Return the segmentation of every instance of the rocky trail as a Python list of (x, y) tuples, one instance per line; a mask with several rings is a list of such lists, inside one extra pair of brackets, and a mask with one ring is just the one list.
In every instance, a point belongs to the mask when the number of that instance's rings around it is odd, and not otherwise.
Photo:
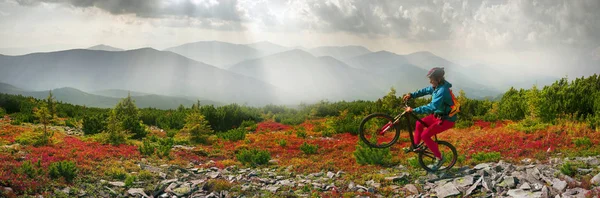
[[(146, 189), (134, 186), (146, 186), (141, 183), (136, 183), (130, 188), (125, 188), (125, 183), (118, 181), (98, 181), (95, 196), (108, 197), (229, 197), (311, 197), (310, 192), (314, 190), (321, 192), (331, 192), (332, 196), (347, 197), (472, 197), (598, 197), (600, 190), (598, 186), (600, 182), (600, 157), (592, 157), (564, 158), (566, 159), (553, 158), (547, 163), (534, 162), (529, 159), (524, 159), (522, 164), (517, 165), (501, 161), (496, 163), (485, 163), (479, 164), (474, 167), (463, 167), (449, 173), (413, 175), (402, 165), (390, 168), (381, 169), (379, 175), (384, 178), (378, 181), (374, 180), (369, 180), (364, 183), (357, 183), (345, 180), (343, 171), (326, 171), (303, 175), (298, 175), (289, 171), (291, 166), (282, 170), (277, 168), (239, 168), (233, 165), (222, 170), (214, 166), (206, 169), (190, 168), (185, 168), (169, 165), (152, 166), (144, 163), (144, 159), (138, 164), (142, 169), (158, 174), (161, 178), (157, 181), (154, 189)], [(560, 169), (566, 162), (592, 167), (588, 169), (578, 168), (577, 174), (584, 175), (583, 179), (577, 180), (561, 173)], [(87, 197), (91, 194), (83, 191), (75, 192), (69, 188), (59, 190), (71, 196)], [(380, 194), (381, 189), (387, 189), (394, 193)]]

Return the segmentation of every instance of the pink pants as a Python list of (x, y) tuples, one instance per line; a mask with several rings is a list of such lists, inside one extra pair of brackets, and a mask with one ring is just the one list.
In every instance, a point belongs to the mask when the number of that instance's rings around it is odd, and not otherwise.
[(433, 153), (436, 158), (441, 158), (441, 154), (438, 147), (437, 143), (432, 140), (431, 137), (444, 131), (454, 127), (455, 123), (450, 121), (446, 120), (442, 122), (439, 118), (438, 120), (433, 114), (421, 119), (430, 126), (424, 130), (425, 126), (418, 121), (416, 123), (416, 127), (414, 137), (415, 145), (417, 145), (423, 140), (426, 145)]

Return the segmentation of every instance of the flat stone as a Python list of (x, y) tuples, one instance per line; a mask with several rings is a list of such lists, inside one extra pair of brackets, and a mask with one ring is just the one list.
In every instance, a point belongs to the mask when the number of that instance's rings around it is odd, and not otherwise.
[(600, 173), (599, 173), (593, 177), (590, 181), (591, 184), (598, 185), (600, 184)]
[(117, 187), (125, 187), (125, 183), (123, 182), (118, 181), (116, 182), (108, 182), (109, 185)]
[(531, 168), (533, 169), (528, 169), (526, 170), (527, 174), (533, 177), (533, 178), (538, 180), (541, 179), (541, 171), (540, 173), (539, 169), (535, 168)]
[(173, 192), (173, 188), (174, 189), (179, 185), (176, 183), (170, 183), (167, 188), (166, 187), (164, 191), (167, 192)]
[(192, 187), (205, 182), (205, 180), (204, 179), (200, 179), (198, 180), (194, 180), (190, 181)]
[(257, 177), (258, 176), (257, 172), (253, 171), (249, 173), (248, 176), (249, 177)]
[(531, 185), (530, 187), (529, 183), (526, 182), (522, 184), (519, 188), (519, 189), (526, 190), (530, 190), (531, 189)]
[(169, 184), (177, 181), (179, 179), (171, 179), (169, 180), (164, 180), (159, 183), (161, 184)]
[(368, 188), (365, 187), (360, 185), (356, 185), (355, 189), (356, 187), (357, 191), (361, 192), (359, 191), (363, 190), (361, 191), (364, 192), (368, 191)]
[(545, 198), (550, 196), (550, 191), (548, 187), (547, 186), (543, 186), (541, 190), (541, 197), (544, 197)]
[(316, 177), (320, 177), (324, 175), (324, 173), (323, 172), (319, 172), (317, 173), (313, 173), (312, 176)]
[(469, 187), (465, 193), (465, 196), (469, 196), (477, 187), (483, 180), (483, 177), (481, 177), (470, 187)]
[(356, 186), (354, 182), (350, 182), (348, 185), (348, 189), (352, 191), (352, 189), (353, 191)]
[(279, 181), (279, 184), (286, 186), (288, 186), (293, 187), (294, 185), (294, 183), (289, 180), (285, 179), (287, 180), (283, 180)]
[(587, 193), (590, 191), (585, 189), (579, 188), (575, 188), (573, 189), (567, 189), (562, 195), (562, 197), (577, 198), (585, 198)]
[(385, 177), (384, 180), (386, 181), (390, 181), (395, 182), (400, 181), (405, 177), (397, 176), (392, 176), (390, 177)]
[(281, 187), (277, 186), (271, 186), (267, 187), (267, 190), (273, 193), (277, 192), (277, 190)]
[(559, 179), (554, 178), (552, 181), (552, 187), (558, 190), (559, 192), (563, 192), (567, 186), (567, 182), (565, 181), (563, 181)]
[(489, 164), (479, 164), (475, 166), (474, 169), (477, 170), (489, 169), (491, 168)]
[(328, 173), (327, 171), (327, 176), (328, 178), (332, 178), (335, 177), (335, 173), (329, 171)]
[(453, 183), (446, 183), (445, 185), (435, 188), (435, 190), (437, 197), (442, 198), (448, 197), (451, 196), (459, 195), (460, 193), (456, 187)]
[(474, 179), (473, 176), (468, 175), (468, 176), (463, 177), (455, 179), (454, 182), (454, 184), (458, 187), (463, 187), (470, 186), (474, 183)]
[(132, 188), (127, 191), (127, 192), (131, 197), (131, 195), (136, 196), (141, 195), (143, 197), (150, 197), (145, 193), (143, 188)]
[(71, 189), (68, 187), (67, 187), (62, 190), (61, 191), (66, 194), (70, 194)]
[(486, 190), (491, 191), (492, 191), (493, 185), (491, 184), (491, 180), (488, 178), (482, 176), (483, 180), (482, 178), (482, 185)]
[(599, 159), (590, 157), (591, 158), (589, 158), (586, 160), (587, 164), (591, 166), (595, 166), (600, 165), (600, 161)]
[(345, 172), (340, 170), (341, 171), (336, 172), (336, 173), (335, 177), (339, 177), (343, 175), (344, 173), (345, 175)]
[(541, 197), (542, 192), (532, 192), (526, 191), (522, 189), (510, 189), (507, 194), (512, 197), (515, 198), (526, 198)]
[(516, 186), (516, 182), (515, 178), (511, 176), (506, 176), (508, 177), (504, 177), (503, 181), (498, 185), (510, 188), (515, 188)]
[(212, 179), (218, 178), (221, 174), (220, 172), (210, 172), (206, 174), (208, 175), (207, 176)]
[(174, 192), (177, 196), (181, 197), (182, 196), (188, 195), (191, 191), (191, 188), (188, 186), (184, 186), (177, 188), (173, 190), (173, 194)]
[(403, 187), (403, 188), (410, 192), (410, 193), (415, 194), (419, 194), (418, 188), (414, 185), (412, 184), (408, 184)]

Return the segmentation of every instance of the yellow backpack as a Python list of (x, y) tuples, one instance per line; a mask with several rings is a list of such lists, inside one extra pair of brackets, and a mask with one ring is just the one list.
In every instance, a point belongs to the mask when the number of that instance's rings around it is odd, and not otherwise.
[(457, 99), (453, 93), (451, 89), (449, 89), (450, 91), (451, 97), (454, 104), (450, 106), (450, 111), (448, 115), (448, 117), (451, 117), (455, 115), (459, 112), (460, 112), (460, 103)]

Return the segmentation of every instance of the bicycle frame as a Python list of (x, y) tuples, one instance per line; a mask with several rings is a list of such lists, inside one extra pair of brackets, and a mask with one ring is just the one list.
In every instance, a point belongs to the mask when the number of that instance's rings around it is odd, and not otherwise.
[[(420, 122), (423, 126), (427, 127), (426, 128), (430, 126), (422, 120), (413, 113), (408, 111), (408, 116), (406, 111), (404, 111), (396, 116), (393, 123), (389, 123), (385, 125), (384, 126), (381, 132), (381, 133), (385, 133), (387, 130), (393, 126), (397, 125), (402, 117), (407, 116), (406, 119), (406, 123), (409, 127), (408, 130), (410, 141), (412, 146), (414, 147), (418, 146), (414, 143), (414, 137), (413, 133), (415, 129), (413, 127), (412, 123), (411, 123), (409, 118), (411, 117)], [(437, 133), (435, 136), (434, 134), (434, 141), (438, 141), (437, 137)], [(404, 103), (404, 107), (408, 107), (406, 100)]]

